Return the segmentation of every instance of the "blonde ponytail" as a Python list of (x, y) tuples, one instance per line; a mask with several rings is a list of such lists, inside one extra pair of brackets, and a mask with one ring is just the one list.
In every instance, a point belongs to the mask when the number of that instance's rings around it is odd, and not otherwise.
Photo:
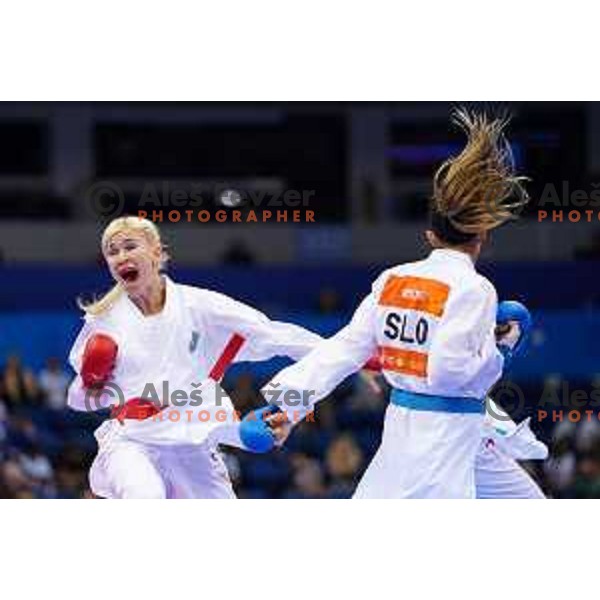
[(117, 283), (105, 294), (98, 299), (90, 303), (86, 303), (79, 298), (77, 300), (77, 306), (88, 315), (97, 316), (109, 310), (121, 296), (123, 293), (123, 289), (120, 284)]

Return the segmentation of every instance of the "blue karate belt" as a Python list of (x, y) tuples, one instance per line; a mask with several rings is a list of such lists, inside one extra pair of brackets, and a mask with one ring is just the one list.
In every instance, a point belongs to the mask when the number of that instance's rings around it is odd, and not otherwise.
[(390, 400), (393, 405), (420, 411), (433, 412), (453, 413), (476, 414), (485, 414), (485, 401), (476, 398), (450, 397), (422, 394), (394, 388), (391, 393)]

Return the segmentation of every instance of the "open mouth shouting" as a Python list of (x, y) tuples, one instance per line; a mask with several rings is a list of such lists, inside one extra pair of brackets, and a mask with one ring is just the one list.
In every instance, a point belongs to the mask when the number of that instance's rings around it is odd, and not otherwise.
[(137, 268), (131, 265), (125, 265), (118, 268), (117, 273), (120, 278), (126, 283), (131, 283), (136, 281), (139, 276), (139, 272)]

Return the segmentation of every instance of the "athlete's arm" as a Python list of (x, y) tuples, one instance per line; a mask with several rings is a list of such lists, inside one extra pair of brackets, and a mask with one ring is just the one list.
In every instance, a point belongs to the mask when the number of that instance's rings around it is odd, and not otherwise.
[(460, 392), (466, 397), (484, 398), (487, 392), (501, 376), (503, 364), (503, 357), (496, 347), (495, 330), (497, 300), (495, 290), (487, 280), (480, 280), (477, 285), (461, 291), (449, 301), (444, 315), (439, 324), (429, 352), (428, 381), (433, 390), (453, 389)]
[(372, 292), (361, 303), (349, 324), (332, 337), (319, 343), (314, 350), (297, 363), (279, 372), (262, 390), (267, 401), (277, 405), (283, 410), (303, 415), (309, 412), (316, 402), (324, 398), (345, 378), (359, 370), (376, 351), (375, 325), (374, 321), (376, 304)]

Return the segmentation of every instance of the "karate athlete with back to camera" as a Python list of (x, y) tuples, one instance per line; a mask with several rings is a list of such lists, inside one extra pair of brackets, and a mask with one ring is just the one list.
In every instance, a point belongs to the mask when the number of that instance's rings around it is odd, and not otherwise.
[[(120, 217), (109, 224), (102, 237), (102, 251), (116, 285), (96, 303), (84, 305), (85, 323), (72, 348), (70, 361), (77, 374), (69, 389), (68, 405), (75, 410), (95, 410), (113, 405), (112, 418), (103, 423), (96, 432), (99, 449), (90, 471), (90, 486), (96, 495), (109, 498), (228, 498), (235, 496), (224, 465), (216, 446), (221, 443), (259, 452), (268, 451), (273, 435), (263, 420), (236, 422), (232, 403), (217, 386), (226, 363), (235, 360), (264, 360), (280, 354), (299, 360), (322, 338), (295, 325), (272, 321), (256, 310), (216, 292), (175, 283), (161, 272), (165, 257), (158, 230), (152, 222), (136, 217)], [(146, 388), (161, 393), (165, 381), (172, 392), (176, 390), (189, 398), (200, 391), (201, 402), (170, 402), (167, 398), (143, 398)], [(115, 386), (122, 391), (124, 401), (115, 406)], [(161, 411), (168, 411), (168, 418), (159, 419)]]
[[(530, 417), (518, 424), (488, 396), (482, 437), (475, 464), (475, 477), (476, 497), (483, 499), (541, 499), (546, 498), (539, 487), (518, 461), (544, 460), (548, 455), (548, 450), (544, 443), (538, 440), (530, 428)], [(519, 302), (505, 301), (498, 305), (496, 334), (498, 339), (497, 345), (505, 355), (505, 373), (509, 363), (525, 351), (532, 325), (531, 316), (527, 308)], [(381, 363), (375, 356), (367, 365), (365, 375), (373, 392), (381, 395), (383, 391), (377, 380), (381, 372)]]
[[(528, 497), (542, 496), (532, 480), (523, 480), (524, 471), (509, 457), (502, 454), (487, 463), (481, 461), (482, 440), (486, 438), (485, 396), (501, 376), (505, 360), (520, 341), (519, 323), (511, 318), (500, 339), (496, 339), (497, 295), (493, 285), (474, 268), (489, 231), (513, 217), (513, 210), (528, 201), (520, 179), (515, 175), (510, 146), (502, 133), (506, 121), (457, 110), (455, 120), (467, 134), (467, 144), (461, 153), (445, 162), (435, 175), (430, 228), (425, 234), (433, 250), (427, 259), (394, 267), (381, 274), (347, 326), (332, 338), (323, 342), (305, 358), (281, 372), (262, 390), (267, 398), (274, 387), (280, 392), (311, 390), (313, 403), (325, 397), (343, 379), (360, 368), (373, 354), (379, 357), (383, 375), (392, 388), (380, 447), (356, 489), (355, 498), (470, 498), (476, 496), (476, 468), (480, 475), (481, 496), (498, 495), (505, 477), (514, 483), (516, 474)], [(292, 427), (278, 416), (270, 421), (281, 443)]]

